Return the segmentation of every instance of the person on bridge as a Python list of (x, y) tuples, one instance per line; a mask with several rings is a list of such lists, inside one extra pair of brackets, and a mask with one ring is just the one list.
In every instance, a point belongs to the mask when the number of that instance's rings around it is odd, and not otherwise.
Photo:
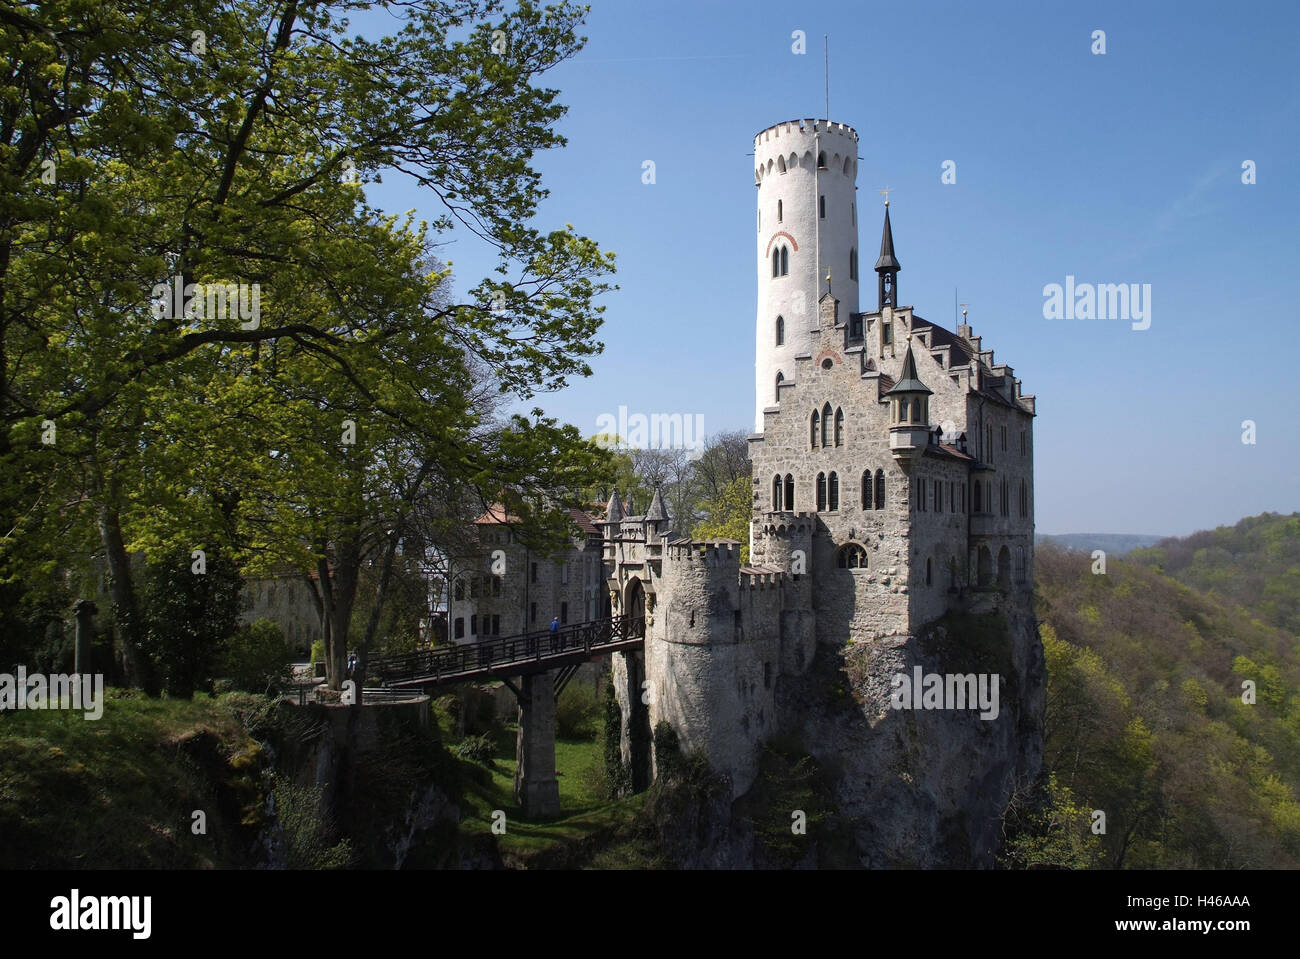
[(558, 644), (558, 636), (560, 625), (558, 617), (554, 617), (550, 625), (551, 643), (551, 649), (552, 653), (557, 652), (559, 647)]

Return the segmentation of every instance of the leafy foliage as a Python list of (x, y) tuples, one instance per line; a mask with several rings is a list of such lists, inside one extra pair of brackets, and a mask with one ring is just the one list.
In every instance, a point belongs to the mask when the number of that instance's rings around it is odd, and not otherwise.
[(142, 610), (147, 625), (142, 648), (160, 670), (165, 688), (169, 695), (188, 699), (197, 689), (209, 687), (222, 661), (227, 641), (237, 631), (242, 581), (233, 563), (223, 555), (214, 552), (206, 557), (204, 573), (194, 572), (189, 553), (178, 553), (148, 566), (145, 576)]
[(234, 689), (252, 693), (276, 692), (289, 678), (289, 651), (280, 626), (271, 620), (260, 619), (252, 623), (240, 625), (226, 645), (221, 670), (224, 677), (230, 680)]
[[(1223, 600), (1236, 586), (1202, 596), (1142, 563), (1110, 560), (1106, 575), (1092, 575), (1089, 554), (1040, 547), (1036, 555), (1037, 608), (1049, 675), (1045, 761), (1057, 785), (1047, 817), (1068, 830), (1073, 806), (1106, 813), (1106, 832), (1100, 839), (1103, 865), (1112, 868), (1293, 868), (1300, 863), (1296, 829), (1300, 783), (1300, 697), (1288, 692), (1300, 685), (1300, 652), (1292, 636)], [(1054, 847), (1078, 863), (1079, 835)], [(1289, 524), (1243, 522), (1238, 528), (1285, 528)], [(1165, 556), (1184, 554), (1182, 542), (1165, 542)], [(1255, 703), (1246, 703), (1243, 680), (1256, 683)], [(1018, 851), (1023, 862), (1034, 858), (1032, 848)], [(1287, 544), (1275, 550), (1279, 558), (1290, 554)], [(1260, 583), (1273, 576), (1263, 569)]]

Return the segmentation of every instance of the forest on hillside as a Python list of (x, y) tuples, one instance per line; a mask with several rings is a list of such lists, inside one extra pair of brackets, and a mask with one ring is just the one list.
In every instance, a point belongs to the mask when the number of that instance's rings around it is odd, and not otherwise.
[(1225, 528), (1164, 541), (1123, 561), (1110, 560), (1102, 574), (1090, 553), (1041, 546), (1036, 557), (1036, 607), (1050, 678), (1045, 730), (1045, 763), (1050, 779), (1046, 800), (1025, 798), (1008, 810), (1006, 865), (1111, 868), (1293, 868), (1300, 864), (1300, 641), (1296, 631), (1300, 575), (1300, 517), (1264, 514)]

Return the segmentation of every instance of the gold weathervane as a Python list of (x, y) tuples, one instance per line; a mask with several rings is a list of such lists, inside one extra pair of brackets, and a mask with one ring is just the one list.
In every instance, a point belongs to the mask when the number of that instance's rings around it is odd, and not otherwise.
[(876, 191), (885, 196), (885, 202), (884, 204), (887, 208), (889, 205), (888, 193), (893, 192), (889, 187), (884, 189)]

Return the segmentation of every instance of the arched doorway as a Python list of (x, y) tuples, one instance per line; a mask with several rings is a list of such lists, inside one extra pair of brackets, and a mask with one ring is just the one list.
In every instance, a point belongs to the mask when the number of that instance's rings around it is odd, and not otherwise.
[(623, 605), (624, 615), (630, 618), (630, 620), (643, 619), (645, 614), (645, 594), (643, 584), (639, 578), (633, 577), (624, 588)]

